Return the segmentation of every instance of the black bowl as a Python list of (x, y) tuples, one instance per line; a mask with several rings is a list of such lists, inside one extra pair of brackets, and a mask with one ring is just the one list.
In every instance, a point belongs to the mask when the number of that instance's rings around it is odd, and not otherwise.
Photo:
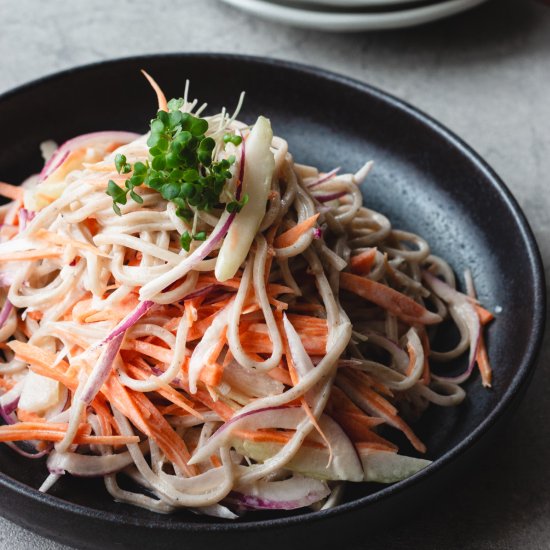
[(105, 129), (146, 130), (147, 120), (155, 113), (155, 97), (138, 70), (145, 68), (160, 82), (169, 97), (182, 95), (186, 78), (192, 81), (192, 96), (209, 102), (211, 108), (232, 107), (242, 89), (248, 93), (240, 119), (252, 122), (259, 113), (270, 117), (276, 133), (288, 139), (294, 159), (326, 170), (338, 165), (352, 171), (371, 158), (377, 163), (363, 190), (367, 205), (388, 215), (395, 226), (417, 232), (430, 242), (435, 253), (448, 259), (458, 274), (471, 267), (482, 302), (491, 309), (501, 305), (502, 311), (488, 330), (489, 355), (495, 367), (494, 388), (485, 391), (476, 376), (467, 385), (468, 399), (454, 410), (432, 407), (415, 428), (427, 444), (433, 464), (408, 480), (386, 487), (369, 484), (349, 485), (345, 502), (334, 509), (316, 513), (250, 514), (235, 522), (214, 520), (183, 511), (167, 517), (113, 502), (100, 482), (66, 478), (46, 496), (36, 490), (46, 475), (44, 462), (24, 460), (5, 447), (0, 449), (0, 509), (7, 518), (51, 538), (83, 548), (154, 548), (161, 547), (210, 548), (219, 543), (234, 549), (246, 543), (266, 549), (308, 543), (323, 547), (334, 540), (367, 539), (369, 531), (387, 518), (418, 507), (421, 501), (471, 463), (471, 459), (519, 400), (532, 373), (544, 326), (545, 286), (539, 251), (523, 213), (501, 180), (466, 144), (433, 120), (404, 103), (370, 86), (327, 72), (285, 62), (240, 56), (201, 54), (173, 54), (117, 60), (67, 71), (13, 90), (0, 98), (0, 117), (6, 130), (0, 136), (0, 179), (17, 182), (40, 168), (39, 143), (47, 138), (61, 141), (81, 133)]

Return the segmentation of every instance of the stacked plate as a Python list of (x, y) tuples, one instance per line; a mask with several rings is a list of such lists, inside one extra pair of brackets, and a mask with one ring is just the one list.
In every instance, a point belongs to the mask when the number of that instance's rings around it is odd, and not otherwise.
[(328, 31), (358, 31), (392, 29), (418, 25), (453, 15), (478, 5), (487, 0), (222, 0), (228, 4), (247, 12), (263, 18), (304, 28), (311, 28)]

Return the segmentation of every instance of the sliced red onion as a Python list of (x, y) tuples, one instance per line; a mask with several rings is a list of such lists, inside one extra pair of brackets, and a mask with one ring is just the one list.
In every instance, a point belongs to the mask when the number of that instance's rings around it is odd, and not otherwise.
[(321, 239), (323, 235), (323, 232), (321, 228), (317, 227), (316, 226), (313, 230), (313, 238), (316, 239)]
[(88, 352), (97, 349), (110, 342), (117, 337), (124, 334), (127, 330), (137, 323), (155, 304), (153, 301), (146, 300), (139, 303), (137, 307), (119, 322), (113, 330), (103, 339), (99, 342), (92, 345), (88, 350)]
[(265, 428), (278, 428), (293, 429), (305, 418), (305, 413), (301, 407), (286, 407), (270, 407), (247, 412), (243, 414), (235, 416), (224, 424), (208, 439), (204, 445), (197, 450), (188, 463), (190, 465), (199, 463), (206, 459), (216, 452), (219, 448), (227, 443), (233, 430), (238, 429), (255, 430)]
[[(151, 372), (156, 376), (160, 376), (166, 372), (153, 365), (150, 365)], [(174, 377), (170, 383), (171, 385), (184, 387), (183, 386), (183, 380), (178, 377)]]
[(121, 332), (112, 339), (108, 343), (91, 373), (83, 390), (80, 400), (87, 405), (92, 401), (99, 391), (111, 371), (112, 365), (120, 349), (125, 332)]
[(13, 306), (10, 301), (6, 298), (6, 300), (1, 310), (0, 311), (0, 328), (2, 328), (9, 317), (10, 314), (13, 309)]
[(462, 374), (454, 377), (440, 376), (434, 376), (434, 378), (458, 384), (465, 382), (470, 376), (473, 371), (475, 364), (477, 351), (481, 334), (481, 324), (477, 313), (469, 297), (457, 291), (443, 281), (436, 277), (428, 271), (424, 270), (422, 275), (435, 294), (448, 304), (463, 321), (468, 329), (470, 340), (470, 350), (467, 370)]
[(226, 478), (227, 473), (223, 466), (214, 468), (210, 468), (199, 474), (188, 478), (180, 476), (171, 475), (166, 473), (161, 470), (158, 474), (162, 481), (177, 491), (190, 495), (200, 495), (211, 491), (220, 486)]
[(17, 408), (20, 399), (20, 395), (17, 395), (17, 397), (11, 401), (4, 405), (0, 400), (0, 415), (6, 424), (12, 425), (17, 423), (17, 419), (12, 415)]
[(4, 287), (11, 286), (15, 280), (14, 277), (13, 273), (4, 271), (0, 273), (0, 287)]
[(51, 451), (54, 445), (48, 445), (44, 450), (40, 451), (32, 452), (28, 452), (22, 449), (16, 444), (12, 442), (4, 442), (6, 445), (19, 455), (29, 459), (39, 459), (43, 457), (48, 455)]
[(36, 213), (25, 208), (21, 208), (18, 213), (19, 219), (19, 232), (21, 233), (26, 227), (28, 223), (29, 222), (33, 219), (36, 214)]
[(163, 275), (143, 286), (140, 291), (140, 297), (144, 300), (150, 299), (175, 281), (181, 278), (194, 268), (200, 262), (214, 250), (216, 246), (226, 235), (236, 215), (236, 211), (226, 215), (225, 220), (223, 215), (214, 229), (206, 241), (196, 249), (179, 264)]
[(60, 166), (61, 166), (66, 159), (70, 155), (70, 150), (61, 151), (57, 149), (50, 158), (45, 164), (39, 175), (39, 182), (45, 179), (54, 171)]
[(339, 191), (341, 192), (336, 192), (328, 194), (324, 194), (314, 195), (314, 198), (318, 201), (322, 203), (323, 203), (335, 200), (340, 198), (346, 195), (348, 193), (345, 191)]
[(376, 345), (386, 350), (392, 357), (398, 369), (401, 373), (405, 373), (407, 371), (409, 363), (409, 356), (402, 347), (400, 347), (398, 343), (384, 335), (375, 331), (369, 329), (361, 332), (370, 340), (372, 344)]
[(118, 472), (133, 463), (133, 459), (129, 452), (123, 452), (118, 454), (104, 455), (99, 456), (95, 455), (87, 455), (70, 452), (59, 453), (55, 451), (50, 454), (47, 463), (48, 470), (51, 474), (62, 475), (66, 472), (79, 477), (96, 477), (103, 476)]
[(331, 179), (340, 171), (340, 167), (337, 167), (332, 170), (326, 173), (322, 176), (307, 185), (308, 189), (319, 185)]
[(326, 482), (296, 474), (290, 478), (282, 481), (260, 481), (250, 484), (237, 485), (231, 495), (240, 504), (250, 509), (283, 510), (291, 510), (306, 507), (330, 495), (330, 490)]
[(205, 286), (190, 293), (185, 296), (184, 296), (183, 300), (189, 300), (194, 299), (201, 296), (210, 294), (213, 290), (217, 288), (219, 285), (215, 284), (211, 284)]
[(101, 131), (80, 135), (65, 142), (57, 149), (46, 163), (39, 175), (39, 181), (43, 181), (57, 169), (61, 166), (71, 152), (77, 148), (86, 147), (90, 147), (100, 143), (116, 142), (122, 144), (128, 143), (136, 139), (141, 136), (135, 133), (122, 131)]

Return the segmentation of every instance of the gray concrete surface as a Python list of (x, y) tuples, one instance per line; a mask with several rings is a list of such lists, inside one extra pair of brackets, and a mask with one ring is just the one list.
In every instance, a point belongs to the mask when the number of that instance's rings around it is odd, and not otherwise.
[[(290, 59), (334, 70), (377, 85), (403, 98), (434, 116), (464, 138), (496, 169), (521, 203), (536, 233), (549, 274), (550, 263), (550, 5), (532, 0), (497, 0), (450, 20), (415, 29), (369, 34), (337, 35), (297, 30), (252, 19), (213, 0), (118, 0), (51, 0), (47, 2), (1, 0), (0, 5), (0, 92), (35, 78), (65, 68), (99, 60), (142, 53), (177, 51), (217, 51), (238, 52)], [(455, 498), (452, 505), (435, 502), (411, 523), (385, 533), (365, 537), (365, 548), (414, 549), (550, 549), (550, 342), (547, 337), (530, 393), (509, 427), (506, 439), (482, 459), (477, 470), (454, 486)], [(0, 519), (0, 548), (50, 550), (64, 548)]]

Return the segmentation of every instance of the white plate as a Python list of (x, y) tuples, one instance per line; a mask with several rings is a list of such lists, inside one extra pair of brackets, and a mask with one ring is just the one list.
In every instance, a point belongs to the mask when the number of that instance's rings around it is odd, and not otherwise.
[(354, 12), (332, 12), (301, 8), (295, 8), (262, 0), (223, 0), (224, 2), (249, 13), (266, 19), (299, 27), (330, 31), (349, 32), (369, 30), (381, 30), (415, 26), (447, 17), (474, 7), (487, 0), (451, 0), (441, 1), (425, 6), (388, 12)]
[(384, 7), (391, 7), (396, 5), (415, 4), (426, 0), (285, 0), (285, 3), (291, 5), (295, 3), (301, 5), (313, 4), (312, 9), (319, 9), (319, 6), (324, 6), (341, 9), (345, 11), (346, 8), (359, 8)]

